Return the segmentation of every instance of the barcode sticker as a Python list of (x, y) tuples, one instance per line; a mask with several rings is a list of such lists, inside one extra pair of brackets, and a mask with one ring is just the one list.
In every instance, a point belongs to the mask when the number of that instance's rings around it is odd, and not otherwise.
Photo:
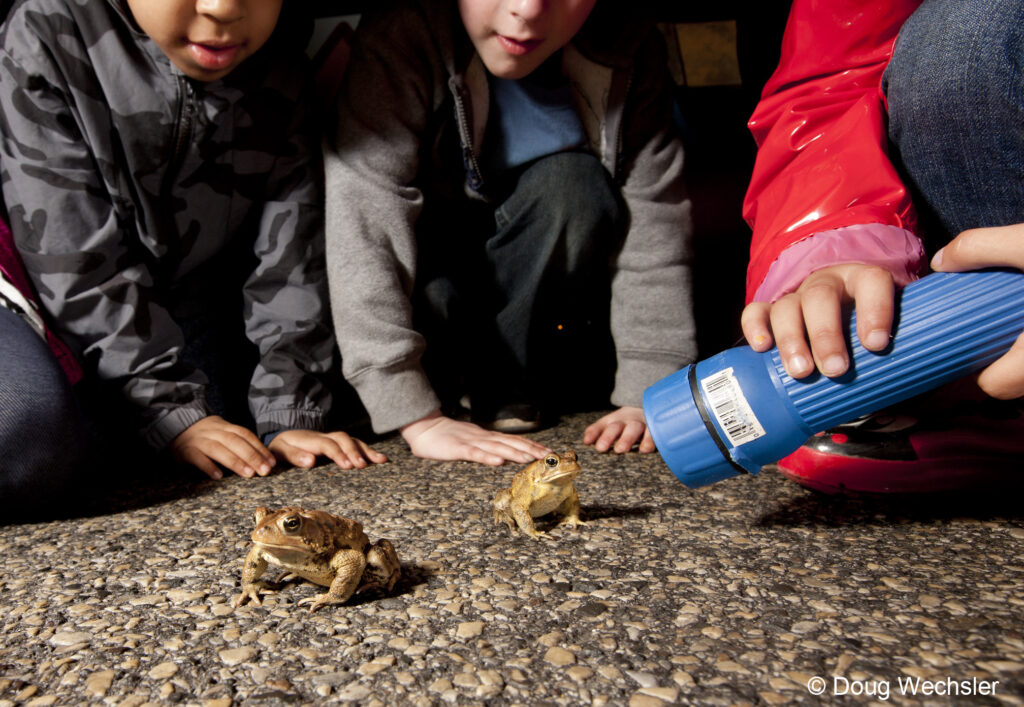
[(765, 431), (752, 410), (734, 374), (733, 368), (729, 367), (701, 380), (701, 386), (708, 402), (708, 406), (733, 448), (757, 439), (765, 435)]

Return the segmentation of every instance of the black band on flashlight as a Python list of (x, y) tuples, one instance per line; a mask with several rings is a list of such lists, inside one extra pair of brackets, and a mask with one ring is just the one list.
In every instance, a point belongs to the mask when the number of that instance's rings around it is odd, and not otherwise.
[(739, 472), (745, 474), (750, 473), (734, 461), (729, 453), (728, 448), (718, 433), (709, 415), (704, 403), (696, 376), (696, 364), (692, 364), (688, 370), (687, 378), (696, 407), (711, 437), (727, 462), (735, 469)]

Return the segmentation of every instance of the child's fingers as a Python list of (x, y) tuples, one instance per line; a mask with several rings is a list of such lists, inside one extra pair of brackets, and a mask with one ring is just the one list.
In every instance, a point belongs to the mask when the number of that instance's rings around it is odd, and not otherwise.
[(273, 454), (249, 428), (231, 424), (230, 434), (234, 435), (243, 446), (236, 444), (232, 445), (240, 455), (245, 457), (250, 464), (256, 468), (265, 467), (264, 475), (269, 472), (276, 460)]
[(347, 434), (342, 432), (326, 434), (319, 452), (329, 458), (340, 467), (344, 469), (356, 468), (361, 469), (367, 467), (367, 460), (359, 446), (353, 438)]
[[(503, 454), (484, 447), (479, 443), (461, 443), (453, 451), (453, 458), (474, 462), (490, 466), (502, 466), (511, 454)], [(520, 461), (516, 457), (517, 453), (511, 453), (512, 461)]]
[(745, 307), (741, 315), (741, 329), (748, 344), (756, 351), (763, 352), (771, 348), (773, 341), (771, 330), (769, 325), (770, 321), (769, 315), (771, 308), (771, 304), (766, 302), (753, 302)]
[(1024, 397), (1024, 351), (1024, 334), (1016, 340), (1008, 352), (981, 372), (978, 378), (978, 386), (989, 395), (995, 398), (1007, 400)]
[(517, 434), (507, 434), (503, 432), (490, 432), (481, 428), (482, 434), (479, 438), (481, 442), (497, 443), (503, 450), (502, 455), (510, 461), (516, 461), (523, 463), (534, 461), (541, 458), (551, 450), (538, 442), (535, 442)]
[(643, 436), (646, 426), (644, 423), (636, 421), (629, 421), (624, 426), (617, 440), (614, 445), (614, 452), (624, 454), (629, 452)]
[(229, 447), (217, 441), (205, 440), (201, 443), (189, 448), (186, 453), (186, 457), (197, 458), (201, 457), (214, 462), (234, 473), (245, 478), (251, 478), (258, 473), (243, 457), (237, 454)]
[(656, 451), (656, 446), (654, 442), (649, 428), (645, 426), (645, 430), (638, 449), (639, 453), (652, 453)]
[(184, 451), (181, 455), (181, 460), (186, 463), (196, 467), (210, 478), (215, 480), (219, 480), (223, 478), (223, 473), (217, 465), (207, 457), (196, 449), (192, 448)]
[(250, 433), (248, 437), (244, 435), (239, 435), (234, 429), (220, 437), (211, 450), (210, 455), (224, 466), (249, 479), (255, 474), (262, 476), (269, 474), (272, 468), (272, 462), (268, 462), (262, 451), (264, 447), (254, 435)]
[(626, 426), (622, 421), (614, 420), (608, 420), (603, 430), (594, 443), (596, 451), (604, 453), (610, 450), (618, 439)]
[(474, 433), (461, 438), (453, 438), (459, 449), (451, 458), (479, 461), (482, 453), (489, 461), (483, 462), (490, 465), (500, 465), (507, 461), (519, 463), (529, 463), (541, 457), (550, 450), (525, 438), (514, 435), (488, 431), (481, 428), (479, 435)]
[(300, 445), (293, 444), (279, 436), (273, 445), (275, 453), (285, 461), (293, 466), (307, 469), (312, 467), (316, 461), (316, 453), (307, 448), (307, 445), (298, 446)]
[(808, 339), (818, 369), (826, 376), (835, 377), (842, 375), (847, 369), (849, 362), (843, 325), (841, 291), (831, 278), (801, 289), (801, 306)]
[(1007, 226), (981, 228), (967, 230), (961, 233), (934, 256), (931, 265), (934, 270), (939, 271), (953, 272), (1003, 266), (1024, 269), (1024, 224), (1015, 224)]
[(895, 288), (891, 274), (880, 268), (871, 268), (859, 271), (851, 283), (851, 291), (855, 301), (857, 317), (857, 335), (864, 347), (871, 351), (880, 351), (887, 347), (889, 343), (893, 317)]
[(358, 445), (365, 458), (374, 463), (379, 464), (387, 462), (387, 456), (381, 452), (380, 452), (365, 442), (356, 438), (353, 438)]
[(387, 461), (386, 456), (375, 450), (367, 444), (341, 431), (323, 434), (315, 449), (309, 449), (327, 457), (343, 468), (365, 468), (368, 462), (375, 463), (382, 463)]
[(787, 372), (794, 378), (800, 378), (809, 375), (814, 369), (810, 348), (807, 343), (800, 297), (796, 295), (787, 295), (773, 304), (770, 314), (771, 326), (777, 347)]
[(482, 437), (474, 444), (487, 453), (502, 457), (502, 462), (509, 461), (520, 463), (528, 463), (535, 461), (536, 457), (530, 453), (522, 450), (519, 446), (515, 444), (516, 436), (495, 433), (494, 436)]

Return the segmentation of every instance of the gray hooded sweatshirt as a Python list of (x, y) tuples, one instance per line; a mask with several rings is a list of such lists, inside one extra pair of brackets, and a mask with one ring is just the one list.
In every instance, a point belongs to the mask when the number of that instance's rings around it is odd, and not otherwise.
[[(473, 194), (486, 178), (481, 169), (489, 101), (487, 73), (462, 26), (455, 0), (400, 0), (361, 21), (339, 98), (337, 131), (329, 136), (326, 152), (327, 258), (332, 310), (346, 378), (356, 388), (377, 432), (392, 430), (422, 418), (440, 406), (420, 363), (425, 341), (412, 325), (411, 296), (416, 274), (415, 224), (423, 206), (423, 183), (440, 192)], [(639, 406), (644, 388), (696, 359), (696, 345), (691, 296), (691, 208), (683, 183), (683, 150), (672, 124), (672, 104), (663, 43), (654, 26), (632, 22), (633, 10), (601, 0), (577, 37), (563, 51), (563, 72), (570, 80), (574, 105), (588, 135), (591, 149), (618, 183), (629, 211), (630, 229), (613, 262), (610, 319), (618, 361), (612, 404)]]

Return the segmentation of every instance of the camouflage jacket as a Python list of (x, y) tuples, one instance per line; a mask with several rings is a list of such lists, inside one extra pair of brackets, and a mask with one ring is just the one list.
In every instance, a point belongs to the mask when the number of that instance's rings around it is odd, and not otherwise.
[(206, 376), (182, 362), (182, 318), (203, 310), (221, 274), (218, 263), (248, 262), (235, 293), (242, 288), (240, 319), (260, 355), (250, 382), (249, 405), (261, 435), (292, 428), (321, 429), (331, 399), (323, 378), (331, 364), (335, 344), (329, 330), (324, 278), (318, 139), (306, 90), (310, 83), (304, 55), (283, 20), (266, 46), (223, 80), (205, 83), (188, 80), (135, 24), (120, 0), (22, 0), (12, 9), (0, 33), (0, 178), (13, 237), (42, 305), (57, 333), (69, 344), (87, 372), (116, 386), (137, 411), (146, 441), (159, 449), (209, 412), (204, 395)]
[(5, 307), (19, 316), (38, 334), (44, 339), (70, 382), (75, 383), (82, 378), (81, 367), (65, 344), (56, 337), (44, 321), (16, 250), (9, 230), (4, 222), (0, 221), (0, 307)]

